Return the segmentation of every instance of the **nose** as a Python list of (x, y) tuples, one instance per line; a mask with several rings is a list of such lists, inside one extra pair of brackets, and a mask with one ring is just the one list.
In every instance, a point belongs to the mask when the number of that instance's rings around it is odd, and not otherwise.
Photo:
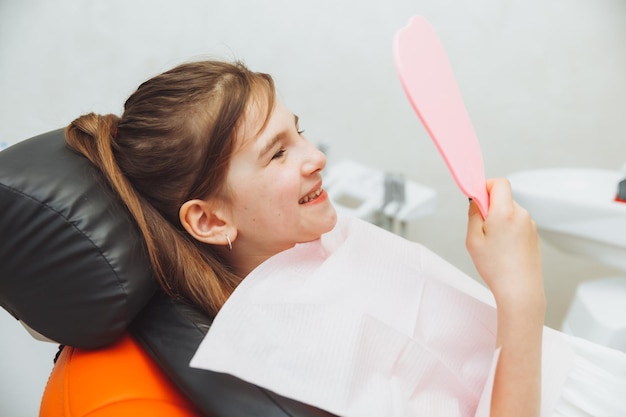
[(306, 156), (304, 159), (302, 166), (302, 170), (304, 175), (310, 175), (323, 170), (326, 165), (326, 155), (311, 143), (306, 141), (307, 150), (306, 151)]

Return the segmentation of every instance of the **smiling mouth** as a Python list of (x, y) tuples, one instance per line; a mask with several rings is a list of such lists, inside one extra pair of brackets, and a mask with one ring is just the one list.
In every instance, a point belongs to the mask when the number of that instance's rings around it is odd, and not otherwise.
[(322, 192), (322, 188), (321, 187), (316, 190), (310, 193), (304, 197), (299, 200), (299, 204), (305, 204), (318, 198)]

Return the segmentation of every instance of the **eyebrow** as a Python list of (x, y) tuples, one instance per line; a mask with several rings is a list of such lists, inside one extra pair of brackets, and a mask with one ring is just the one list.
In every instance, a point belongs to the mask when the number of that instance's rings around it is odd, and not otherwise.
[(280, 141), (280, 134), (279, 134), (275, 136), (270, 140), (270, 141), (265, 144), (259, 153), (258, 159), (262, 159), (264, 155), (270, 151), (276, 144), (276, 143)]
[[(272, 149), (276, 144), (276, 143), (280, 141), (281, 137), (283, 134), (283, 132), (280, 132), (277, 134), (263, 146), (259, 153), (258, 159), (262, 159), (262, 157)], [(299, 117), (298, 116), (294, 114), (294, 122), (295, 126), (298, 126), (299, 121)]]

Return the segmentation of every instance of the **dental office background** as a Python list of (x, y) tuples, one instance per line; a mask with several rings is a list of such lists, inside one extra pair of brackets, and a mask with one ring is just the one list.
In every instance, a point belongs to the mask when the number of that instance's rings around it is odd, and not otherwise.
[[(563, 166), (621, 169), (626, 160), (626, 0), (270, 0), (56, 0), (0, 0), (0, 149), (48, 130), (61, 128), (83, 112), (121, 113), (124, 100), (142, 81), (181, 62), (206, 57), (243, 60), (253, 69), (274, 75), (281, 99), (300, 117), (309, 139), (327, 149), (329, 168), (347, 158), (377, 170), (401, 174), (407, 179), (437, 190), (437, 211), (408, 224), (407, 236), (426, 245), (470, 275), (478, 278), (464, 246), (467, 204), (403, 93), (392, 62), (391, 45), (393, 34), (415, 14), (422, 14), (433, 24), (446, 49), (483, 151), (487, 177), (505, 176), (519, 170)], [(15, 319), (2, 310), (0, 314), (0, 416), (36, 416), (57, 345), (33, 340)], [(547, 325), (559, 329), (578, 282), (617, 273), (605, 266), (561, 252), (543, 243), (546, 294), (548, 299)]]

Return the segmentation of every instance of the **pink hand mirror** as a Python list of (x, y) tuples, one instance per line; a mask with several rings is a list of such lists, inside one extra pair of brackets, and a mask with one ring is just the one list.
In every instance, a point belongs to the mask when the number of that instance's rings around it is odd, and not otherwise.
[(443, 158), (457, 185), (464, 194), (476, 202), (484, 219), (488, 211), (489, 202), (486, 186), (482, 153), (450, 64), (442, 44), (432, 26), (422, 16), (414, 16), (409, 23), (395, 34), (393, 45), (394, 62), (404, 89), (412, 106)]

